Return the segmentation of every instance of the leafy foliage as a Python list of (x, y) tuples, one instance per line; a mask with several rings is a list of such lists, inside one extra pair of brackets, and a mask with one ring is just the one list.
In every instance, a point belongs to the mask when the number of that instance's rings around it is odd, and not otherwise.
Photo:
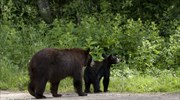
[[(98, 2), (90, 2), (87, 0), (73, 0), (65, 4), (59, 8), (55, 0), (51, 5), (56, 16), (52, 23), (48, 24), (39, 16), (39, 12), (34, 3), (26, 2), (23, 0), (17, 0), (16, 2), (12, 0), (1, 0), (0, 3), (0, 51), (0, 61), (1, 71), (0, 75), (3, 82), (5, 83), (9, 78), (5, 81), (3, 77), (8, 76), (8, 72), (6, 68), (10, 71), (18, 72), (18, 70), (27, 70), (27, 65), (32, 55), (39, 50), (46, 47), (67, 48), (79, 47), (82, 48), (90, 48), (94, 60), (102, 60), (102, 54), (111, 54), (119, 56), (122, 62), (112, 68), (112, 75), (116, 77), (124, 76), (125, 77), (133, 77), (133, 75), (146, 74), (155, 75), (157, 76), (161, 74), (161, 71), (168, 70), (178, 76), (180, 72), (180, 24), (178, 4), (179, 2), (174, 0), (170, 1), (148, 1), (139, 0), (135, 1), (131, 0), (125, 0), (121, 1), (117, 0), (101, 0)], [(96, 7), (88, 6), (89, 3), (96, 5)], [(100, 11), (97, 11), (98, 5), (100, 6)]]

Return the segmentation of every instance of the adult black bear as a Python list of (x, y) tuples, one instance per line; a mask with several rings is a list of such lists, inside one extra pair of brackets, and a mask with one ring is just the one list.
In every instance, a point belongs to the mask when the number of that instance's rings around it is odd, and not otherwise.
[(62, 94), (57, 94), (58, 86), (61, 80), (68, 76), (74, 77), (73, 78), (73, 84), (79, 96), (86, 96), (87, 94), (83, 92), (82, 91), (82, 72), (83, 66), (89, 65), (91, 63), (92, 59), (91, 55), (89, 53), (90, 50), (85, 50), (77, 48), (67, 49), (60, 49), (50, 48), (46, 48), (42, 50), (41, 50), (34, 55), (30, 61), (28, 71), (29, 69), (30, 82), (28, 88), (29, 93), (37, 98), (45, 98), (45, 96), (43, 96), (43, 92), (44, 92), (47, 81), (49, 81), (51, 85), (51, 89), (50, 87), (51, 92), (54, 97), (60, 97), (61, 95)]
[(90, 92), (90, 85), (93, 84), (94, 90), (95, 93), (102, 92), (100, 89), (100, 81), (103, 76), (104, 78), (103, 80), (104, 92), (107, 92), (108, 90), (109, 81), (110, 73), (110, 67), (112, 64), (116, 64), (120, 61), (119, 60), (117, 57), (110, 55), (110, 56), (103, 58), (105, 59), (101, 62), (97, 61), (94, 62), (96, 63), (92, 66), (89, 65), (89, 67), (88, 65), (84, 71), (84, 75), (85, 87), (85, 92), (88, 93)]

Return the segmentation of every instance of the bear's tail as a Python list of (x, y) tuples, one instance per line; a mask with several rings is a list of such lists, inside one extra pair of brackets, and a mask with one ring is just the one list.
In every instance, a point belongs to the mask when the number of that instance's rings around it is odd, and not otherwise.
[(31, 95), (34, 96), (35, 96), (35, 88), (33, 84), (32, 83), (31, 81), (28, 86), (28, 90)]

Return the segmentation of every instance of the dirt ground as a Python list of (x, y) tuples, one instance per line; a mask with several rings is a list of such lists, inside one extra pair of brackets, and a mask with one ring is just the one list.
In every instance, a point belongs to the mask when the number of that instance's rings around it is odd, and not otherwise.
[[(142, 94), (126, 93), (104, 93), (92, 94), (88, 94), (88, 96), (79, 96), (75, 93), (62, 93), (62, 97), (60, 97), (56, 98), (52, 97), (50, 93), (45, 93), (44, 95), (48, 98), (44, 99), (40, 99), (43, 100), (180, 100), (180, 93), (150, 93)], [(0, 100), (34, 100), (35, 98), (31, 96), (28, 92), (14, 92), (4, 91), (0, 91)]]

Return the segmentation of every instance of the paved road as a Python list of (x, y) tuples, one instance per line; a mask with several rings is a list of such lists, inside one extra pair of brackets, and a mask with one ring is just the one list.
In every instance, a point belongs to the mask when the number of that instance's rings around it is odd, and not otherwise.
[[(43, 100), (180, 100), (180, 93), (176, 93), (172, 94), (168, 93), (157, 93), (145, 94), (141, 94), (125, 93), (104, 93), (92, 94), (88, 94), (88, 96), (84, 96), (84, 97), (79, 96), (75, 93), (62, 93), (62, 97), (55, 98), (50, 95), (52, 94), (46, 93), (45, 92), (46, 99), (40, 99)], [(15, 92), (1, 91), (0, 94), (0, 100), (33, 100), (36, 99), (29, 94), (30, 93), (24, 92)]]

